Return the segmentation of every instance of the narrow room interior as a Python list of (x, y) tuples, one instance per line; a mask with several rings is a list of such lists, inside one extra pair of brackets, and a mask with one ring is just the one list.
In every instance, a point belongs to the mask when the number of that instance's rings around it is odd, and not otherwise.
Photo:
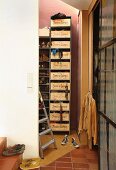
[(19, 0), (1, 0), (0, 7), (0, 170), (27, 170), (31, 169), (36, 170), (116, 170), (116, 88), (116, 0)]

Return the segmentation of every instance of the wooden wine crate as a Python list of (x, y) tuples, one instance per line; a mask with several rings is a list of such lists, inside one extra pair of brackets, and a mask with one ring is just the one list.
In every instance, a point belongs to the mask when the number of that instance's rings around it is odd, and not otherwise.
[[(60, 121), (60, 113), (57, 113), (53, 112), (55, 113), (50, 113), (50, 121)], [(64, 112), (62, 115), (62, 121), (69, 121), (69, 113)]]
[(51, 18), (51, 27), (57, 27), (66, 26), (70, 26), (71, 24), (69, 17), (68, 19), (58, 19), (52, 20)]
[[(50, 110), (53, 111), (60, 111), (60, 103), (50, 103)], [(69, 111), (69, 103), (61, 103), (62, 109), (62, 111)]]
[(70, 41), (52, 41), (51, 49), (52, 48), (70, 48)]
[(51, 69), (58, 70), (69, 70), (70, 68), (70, 62), (51, 62)]
[(51, 90), (66, 90), (66, 86), (68, 86), (68, 90), (70, 90), (70, 83), (51, 83)]
[(65, 94), (66, 93), (60, 93), (62, 92), (59, 93), (55, 92), (51, 92), (50, 95), (50, 100), (55, 100), (53, 101), (57, 100), (61, 101), (59, 100), (65, 100), (63, 101), (69, 100), (70, 96), (69, 92), (68, 95), (68, 97), (66, 99)]
[(65, 124), (55, 123), (50, 123), (50, 125), (53, 131), (69, 131), (69, 124)]
[(70, 31), (64, 30), (60, 30), (62, 31), (51, 31), (51, 37), (54, 38), (70, 38)]
[[(71, 57), (71, 53), (69, 52), (62, 52), (62, 58), (60, 59), (70, 59)], [(59, 59), (60, 57), (60, 55), (58, 51), (55, 55), (54, 55), (51, 51), (51, 59)]]
[(51, 77), (50, 75), (51, 80), (70, 80), (70, 73), (68, 72), (51, 72)]

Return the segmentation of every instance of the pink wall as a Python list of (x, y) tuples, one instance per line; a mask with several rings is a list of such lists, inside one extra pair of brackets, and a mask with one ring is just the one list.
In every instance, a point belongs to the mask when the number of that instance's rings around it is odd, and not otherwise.
[(58, 12), (66, 14), (67, 16), (71, 16), (72, 20), (72, 31), (71, 29), (72, 35), (72, 55), (72, 88), (71, 95), (73, 96), (71, 99), (71, 129), (76, 129), (77, 127), (78, 102), (78, 96), (77, 92), (78, 86), (78, 32), (77, 28), (78, 24), (78, 11), (74, 8), (70, 6), (59, 0), (39, 0), (39, 28), (48, 27), (50, 26), (50, 17), (55, 14), (60, 13)]

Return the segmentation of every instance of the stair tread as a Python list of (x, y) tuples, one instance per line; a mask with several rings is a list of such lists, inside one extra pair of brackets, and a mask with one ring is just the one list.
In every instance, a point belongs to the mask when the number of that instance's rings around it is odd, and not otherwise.
[(55, 142), (55, 140), (53, 139), (41, 146), (41, 147), (43, 150), (47, 148), (47, 147)]
[(49, 129), (43, 131), (38, 134), (41, 136), (48, 133), (52, 131), (50, 127)]
[(39, 123), (42, 123), (48, 120), (48, 118), (43, 118), (39, 120)]

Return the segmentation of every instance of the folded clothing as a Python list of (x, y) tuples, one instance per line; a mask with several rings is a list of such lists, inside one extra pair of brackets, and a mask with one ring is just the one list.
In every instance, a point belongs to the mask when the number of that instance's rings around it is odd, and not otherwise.
[(66, 15), (62, 13), (58, 13), (52, 16), (51, 17), (52, 20), (59, 19), (65, 19), (66, 17)]

